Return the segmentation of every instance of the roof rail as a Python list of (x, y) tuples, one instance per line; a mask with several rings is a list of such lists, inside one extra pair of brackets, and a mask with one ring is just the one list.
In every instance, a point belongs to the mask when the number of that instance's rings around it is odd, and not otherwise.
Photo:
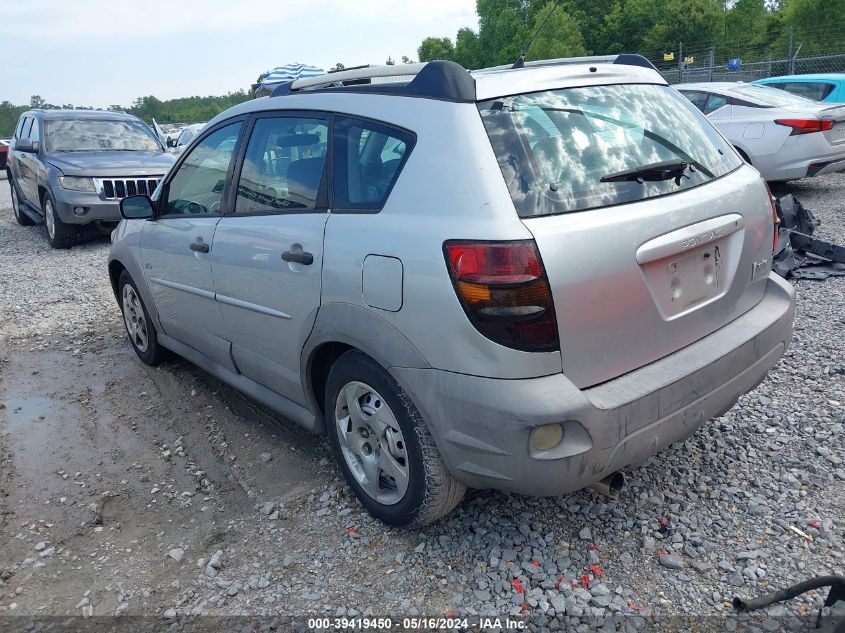
[[(583, 64), (600, 64), (605, 63), (644, 67), (657, 71), (657, 68), (646, 58), (638, 54), (623, 53), (623, 54), (614, 55), (573, 57), (531, 61), (524, 62), (523, 68), (531, 68)], [(498, 72), (513, 69), (512, 63), (505, 65), (481, 69), (473, 72), (473, 74), (483, 74), (491, 72)]]
[[(474, 102), (476, 98), (475, 82), (469, 72), (461, 66), (451, 61), (433, 61), (420, 63), (377, 66), (339, 71), (322, 76), (299, 79), (279, 86), (271, 93), (271, 97), (289, 95), (307, 91), (336, 92), (361, 92), (425, 98), (461, 102)], [(398, 81), (382, 83), (372, 83), (371, 79), (399, 77)], [(400, 80), (409, 76), (414, 78), (409, 81)], [(361, 84), (361, 80), (369, 80), (371, 83)], [(344, 82), (354, 82), (353, 85), (344, 85)]]

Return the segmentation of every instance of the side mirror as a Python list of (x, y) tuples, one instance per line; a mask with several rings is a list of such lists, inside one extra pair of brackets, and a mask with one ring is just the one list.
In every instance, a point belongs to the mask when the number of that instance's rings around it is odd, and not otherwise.
[(137, 219), (148, 219), (153, 217), (154, 213), (153, 205), (151, 199), (146, 195), (137, 195), (124, 198), (120, 201), (120, 211), (123, 218), (128, 220)]
[(167, 147), (171, 148), (176, 146), (176, 139), (174, 138), (167, 138)]
[(38, 141), (30, 139), (16, 139), (14, 149), (21, 152), (28, 153), (37, 153), (39, 145)]

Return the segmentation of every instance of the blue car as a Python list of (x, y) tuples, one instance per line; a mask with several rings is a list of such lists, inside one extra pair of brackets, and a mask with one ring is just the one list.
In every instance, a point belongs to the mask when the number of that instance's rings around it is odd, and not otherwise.
[(791, 93), (811, 99), (815, 101), (831, 103), (845, 103), (845, 73), (825, 73), (818, 74), (793, 75), (767, 78), (754, 81), (753, 83), (762, 84), (781, 89)]

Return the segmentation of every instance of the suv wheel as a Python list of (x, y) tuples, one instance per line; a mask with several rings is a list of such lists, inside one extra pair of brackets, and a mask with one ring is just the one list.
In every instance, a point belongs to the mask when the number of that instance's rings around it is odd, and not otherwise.
[(149, 365), (156, 365), (165, 360), (167, 352), (158, 342), (155, 328), (151, 321), (135, 284), (128, 272), (122, 271), (119, 280), (119, 290), (120, 304), (128, 337), (138, 357), (145, 363)]
[(343, 355), (332, 368), (327, 383), (325, 407), (329, 439), (336, 458), (351, 488), (361, 502), (373, 516), (391, 525), (425, 525), (446, 514), (456, 506), (463, 496), (466, 488), (450, 475), (421, 416), (406, 393), (380, 365), (359, 351), (351, 351)]
[(10, 187), (11, 191), (11, 202), (14, 215), (17, 222), (23, 226), (31, 226), (35, 223), (31, 218), (22, 211), (20, 206), (20, 202), (16, 186), (11, 179), (11, 174), (9, 174)]
[(74, 225), (64, 223), (61, 219), (55, 208), (55, 203), (50, 193), (46, 192), (43, 197), (42, 208), (47, 232), (48, 242), (53, 248), (60, 249), (68, 249), (76, 243), (78, 235), (78, 228)]

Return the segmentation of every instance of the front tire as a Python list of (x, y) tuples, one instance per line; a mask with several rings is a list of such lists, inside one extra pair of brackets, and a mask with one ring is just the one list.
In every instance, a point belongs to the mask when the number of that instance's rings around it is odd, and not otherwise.
[(19, 225), (24, 226), (30, 226), (34, 225), (34, 221), (21, 210), (21, 205), (18, 193), (10, 172), (7, 170), (10, 186), (12, 207), (15, 218)]
[(42, 209), (45, 220), (48, 240), (50, 246), (56, 249), (66, 249), (72, 247), (77, 241), (79, 234), (79, 230), (77, 226), (64, 223), (56, 210), (55, 202), (52, 195), (49, 191), (44, 194), (42, 202)]
[(409, 525), (422, 526), (434, 521), (451, 511), (462, 499), (466, 488), (448, 472), (424, 421), (406, 393), (381, 366), (356, 349), (341, 356), (331, 369), (327, 382), (325, 408), (328, 434), (335, 457), (349, 485), (362, 504), (376, 518), (390, 525), (402, 526)]
[(119, 280), (119, 300), (125, 326), (130, 342), (139, 358), (146, 364), (153, 366), (161, 363), (167, 356), (167, 351), (158, 343), (156, 330), (135, 284), (128, 272), (124, 270), (121, 274)]

